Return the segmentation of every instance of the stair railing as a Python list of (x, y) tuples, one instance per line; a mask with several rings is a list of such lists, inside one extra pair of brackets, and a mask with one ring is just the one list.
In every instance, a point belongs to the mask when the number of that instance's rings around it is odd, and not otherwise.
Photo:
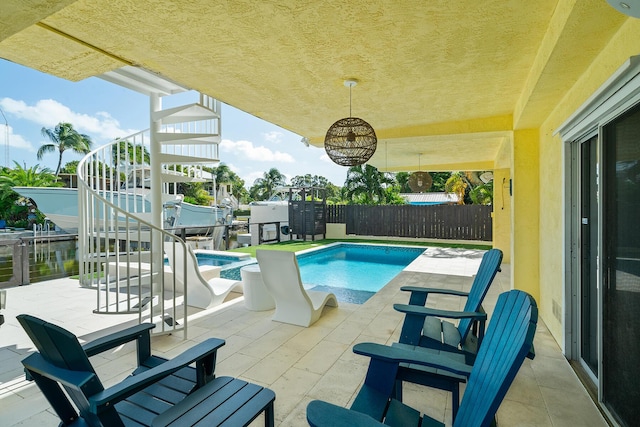
[[(220, 136), (220, 102), (205, 95), (201, 95), (199, 107), (194, 115), (184, 114), (182, 118), (173, 118), (162, 124), (159, 136), (162, 156), (163, 182), (150, 182), (149, 154), (150, 132), (146, 130), (112, 142), (92, 151), (81, 160), (78, 166), (79, 231), (78, 242), (80, 284), (97, 290), (95, 314), (137, 314), (139, 322), (150, 320), (157, 324), (155, 333), (169, 333), (182, 329), (186, 339), (187, 319), (187, 306), (186, 271), (172, 272), (164, 260), (163, 241), (173, 241), (177, 250), (187, 251), (185, 241), (152, 222), (150, 198), (151, 185), (161, 185), (163, 197), (177, 193), (177, 179), (171, 187), (171, 174), (194, 178), (205, 162), (211, 163), (218, 160), (218, 144)], [(209, 117), (197, 116), (205, 107), (204, 116), (210, 111)]]

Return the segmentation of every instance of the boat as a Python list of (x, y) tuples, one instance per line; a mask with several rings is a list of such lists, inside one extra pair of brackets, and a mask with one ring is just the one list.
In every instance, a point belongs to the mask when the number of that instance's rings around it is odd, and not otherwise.
[[(233, 209), (229, 206), (207, 206), (195, 205), (184, 201), (181, 195), (165, 194), (163, 202), (163, 216), (164, 228), (173, 230), (177, 234), (182, 234), (184, 229), (184, 235), (209, 234), (213, 232), (214, 226), (231, 224)], [(79, 224), (78, 195), (78, 188), (48, 187), (13, 187), (13, 190), (23, 197), (30, 199), (35, 207), (62, 231), (69, 233), (77, 233)], [(105, 191), (101, 194), (104, 198), (121, 207), (127, 207), (127, 211), (134, 212), (142, 219), (150, 220), (151, 208), (148, 189), (138, 189), (134, 192), (116, 191)], [(101, 219), (100, 209), (96, 214), (96, 219)]]

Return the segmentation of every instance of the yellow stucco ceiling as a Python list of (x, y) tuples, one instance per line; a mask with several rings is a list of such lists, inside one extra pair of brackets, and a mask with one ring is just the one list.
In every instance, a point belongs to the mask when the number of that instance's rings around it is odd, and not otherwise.
[(514, 129), (537, 127), (626, 18), (601, 0), (504, 0), (416, 1), (362, 0), (347, 2), (336, 0), (257, 1), (163, 0), (86, 0), (72, 1), (4, 0), (0, 6), (0, 34), (0, 57), (71, 80), (80, 80), (126, 65), (138, 65), (308, 138), (319, 146), (329, 125), (349, 114), (349, 91), (342, 81), (354, 77), (360, 82), (353, 90), (353, 116), (365, 119), (375, 128), (381, 143), (370, 163), (388, 170), (416, 170), (420, 153), (422, 169), (487, 169), (504, 153)]

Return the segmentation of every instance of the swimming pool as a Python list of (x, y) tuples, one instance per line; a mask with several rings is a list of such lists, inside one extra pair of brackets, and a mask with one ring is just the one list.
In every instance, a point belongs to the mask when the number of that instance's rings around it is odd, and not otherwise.
[[(404, 246), (339, 243), (299, 253), (297, 257), (303, 283), (314, 290), (333, 292), (340, 301), (352, 303), (362, 304), (383, 287), (424, 251), (426, 248)], [(240, 281), (240, 266), (221, 271), (221, 277), (231, 278)]]
[[(228, 267), (232, 265), (239, 266), (235, 264), (245, 264), (251, 261), (250, 255), (230, 252), (203, 250), (198, 250), (194, 251), (197, 261), (199, 265), (206, 265), (219, 266), (223, 268)], [(251, 262), (255, 263), (255, 259)]]

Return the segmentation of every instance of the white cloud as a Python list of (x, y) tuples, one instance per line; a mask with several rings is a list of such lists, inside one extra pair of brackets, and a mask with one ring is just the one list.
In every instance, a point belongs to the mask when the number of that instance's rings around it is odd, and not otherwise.
[(333, 162), (330, 158), (325, 151), (325, 153), (320, 156), (320, 160), (324, 162), (332, 164)]
[(245, 186), (246, 188), (250, 188), (254, 183), (256, 179), (261, 178), (263, 177), (264, 173), (265, 172), (256, 171), (254, 171), (250, 173), (242, 176), (242, 178), (245, 182)]
[(263, 133), (263, 136), (267, 142), (272, 143), (278, 143), (282, 142), (283, 133), (278, 131), (272, 131), (267, 133)]
[(28, 141), (21, 135), (13, 133), (13, 128), (4, 124), (0, 124), (0, 142), (4, 148), (7, 143), (7, 137), (9, 147), (26, 150), (30, 152), (35, 152), (36, 150), (33, 145)]
[(66, 122), (71, 123), (78, 132), (89, 135), (93, 138), (97, 138), (103, 140), (109, 140), (119, 137), (124, 137), (136, 132), (138, 130), (126, 129), (122, 129), (117, 119), (113, 118), (108, 112), (97, 112), (93, 115), (74, 112), (68, 107), (52, 99), (39, 100), (33, 105), (27, 105), (24, 101), (16, 100), (9, 98), (1, 98), (0, 105), (4, 111), (20, 119), (31, 121), (43, 127), (51, 128), (61, 122)]
[(223, 139), (220, 144), (220, 150), (224, 152), (240, 155), (251, 161), (270, 162), (293, 163), (295, 160), (290, 154), (272, 150), (263, 146), (255, 146), (252, 142), (244, 140), (234, 141)]

